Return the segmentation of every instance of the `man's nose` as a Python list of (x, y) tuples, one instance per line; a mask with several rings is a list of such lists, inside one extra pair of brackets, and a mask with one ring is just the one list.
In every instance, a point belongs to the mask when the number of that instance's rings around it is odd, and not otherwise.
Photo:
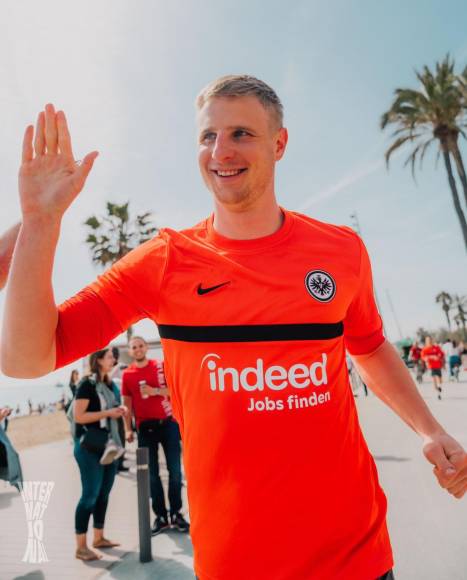
[(230, 140), (226, 135), (218, 134), (215, 141), (212, 151), (212, 159), (220, 162), (231, 159), (235, 154), (232, 142)]

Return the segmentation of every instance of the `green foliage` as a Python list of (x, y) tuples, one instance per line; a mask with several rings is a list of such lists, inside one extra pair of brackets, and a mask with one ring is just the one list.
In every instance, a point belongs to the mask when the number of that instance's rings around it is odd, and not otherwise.
[(426, 65), (421, 72), (416, 72), (416, 76), (421, 85), (419, 90), (404, 88), (395, 89), (395, 98), (388, 111), (381, 116), (381, 128), (385, 129), (388, 125), (394, 125), (396, 129), (391, 136), (396, 138), (386, 152), (385, 156), (387, 165), (393, 153), (403, 145), (413, 143), (414, 147), (405, 161), (405, 165), (411, 165), (412, 174), (415, 178), (416, 161), (421, 168), (426, 152), (435, 141), (439, 141), (441, 147), (450, 150), (457, 141), (459, 135), (466, 136), (464, 130), (467, 126), (467, 66), (461, 74), (456, 75), (454, 69), (455, 64), (448, 54), (443, 61), (437, 63), (434, 74)]
[(451, 332), (451, 320), (450, 313), (453, 313), (453, 319), (457, 327), (457, 334), (462, 337), (463, 340), (467, 339), (466, 329), (467, 321), (467, 296), (463, 296), (455, 294), (452, 295), (447, 292), (443, 291), (436, 296), (435, 301), (440, 304), (446, 316), (448, 324), (449, 332)]
[(449, 329), (442, 327), (432, 331), (429, 333), (432, 337), (435, 342), (439, 344), (443, 343), (449, 339), (454, 340), (458, 343), (465, 340), (463, 334), (461, 330), (450, 331)]
[(381, 116), (381, 126), (383, 130), (390, 125), (396, 126), (391, 136), (394, 140), (385, 153), (387, 167), (394, 152), (407, 145), (412, 145), (412, 149), (405, 161), (404, 167), (410, 164), (414, 180), (417, 160), (421, 169), (425, 155), (432, 144), (438, 142), (438, 157), (442, 156), (444, 161), (452, 196), (453, 205), (460, 224), (466, 250), (467, 250), (467, 223), (452, 169), (451, 157), (455, 163), (464, 194), (464, 200), (467, 208), (467, 178), (458, 142), (460, 136), (466, 138), (467, 118), (467, 66), (460, 75), (454, 72), (454, 62), (448, 54), (443, 61), (437, 63), (434, 74), (426, 65), (416, 76), (421, 85), (419, 90), (401, 88), (395, 89), (395, 98), (389, 109)]
[(462, 328), (463, 339), (467, 341), (467, 331), (466, 327), (467, 323), (467, 296), (462, 296), (455, 294), (452, 298), (452, 307), (455, 312), (455, 314), (453, 318), (459, 332), (460, 332)]
[(129, 202), (119, 205), (108, 201), (106, 206), (107, 214), (103, 216), (90, 216), (84, 223), (91, 231), (86, 238), (86, 242), (90, 248), (93, 262), (103, 267), (114, 263), (142, 243), (152, 238), (159, 230), (152, 224), (152, 214), (148, 212), (137, 215), (134, 220), (130, 220)]

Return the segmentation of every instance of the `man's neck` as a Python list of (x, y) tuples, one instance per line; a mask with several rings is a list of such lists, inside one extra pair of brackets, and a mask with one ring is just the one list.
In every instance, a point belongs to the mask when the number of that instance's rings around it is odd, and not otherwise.
[(142, 368), (148, 365), (149, 361), (147, 358), (145, 358), (139, 361), (137, 360), (134, 360), (134, 365), (138, 368)]
[(283, 214), (274, 196), (267, 199), (258, 200), (251, 206), (237, 209), (225, 206), (215, 201), (214, 221), (213, 226), (216, 232), (223, 236), (231, 239), (244, 240), (260, 238), (273, 234), (280, 229), (284, 218)]

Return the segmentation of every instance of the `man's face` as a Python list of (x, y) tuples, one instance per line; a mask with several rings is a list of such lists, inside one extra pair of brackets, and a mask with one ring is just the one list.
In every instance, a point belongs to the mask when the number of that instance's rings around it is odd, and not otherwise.
[(132, 359), (138, 362), (143, 361), (146, 357), (146, 355), (148, 348), (146, 343), (140, 339), (132, 339), (129, 344), (129, 353)]
[(266, 193), (274, 194), (274, 174), (275, 164), (283, 155), (287, 141), (287, 130), (275, 128), (271, 115), (254, 96), (230, 98), (216, 97), (207, 101), (197, 114), (198, 132), (198, 158), (200, 170), (207, 187), (214, 195), (218, 202), (233, 209), (242, 210), (249, 207)]
[(425, 346), (432, 346), (433, 342), (432, 344), (432, 338), (427, 336), (425, 339)]

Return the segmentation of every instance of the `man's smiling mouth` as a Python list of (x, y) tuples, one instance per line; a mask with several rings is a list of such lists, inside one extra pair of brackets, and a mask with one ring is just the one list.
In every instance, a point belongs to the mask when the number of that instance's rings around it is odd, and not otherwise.
[(225, 178), (232, 177), (236, 176), (246, 171), (248, 169), (244, 168), (239, 168), (241, 169), (221, 170), (212, 170), (214, 174), (218, 176), (219, 177)]

